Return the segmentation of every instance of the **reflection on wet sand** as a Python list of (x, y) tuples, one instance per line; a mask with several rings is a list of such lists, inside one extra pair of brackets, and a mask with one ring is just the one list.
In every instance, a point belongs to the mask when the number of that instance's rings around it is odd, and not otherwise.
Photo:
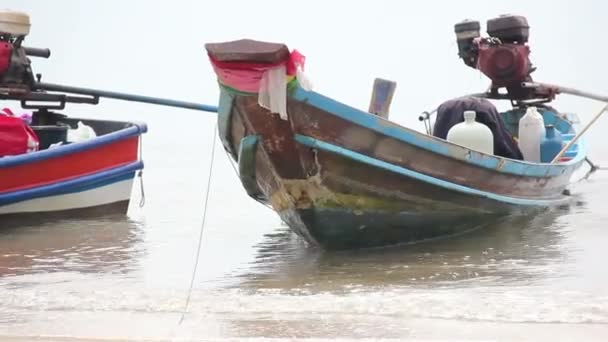
[(561, 208), (532, 215), (507, 218), (502, 221), (463, 235), (444, 239), (384, 249), (343, 252), (324, 252), (311, 248), (307, 248), (287, 229), (268, 235), (258, 247), (258, 254), (250, 269), (241, 276), (242, 282), (239, 286), (252, 289), (267, 288), (288, 289), (299, 288), (314, 291), (336, 291), (351, 290), (359, 286), (367, 288), (390, 286), (457, 286), (471, 279), (490, 285), (521, 281), (532, 282), (543, 277), (543, 272), (550, 272), (551, 265), (563, 263), (555, 261), (568, 257), (560, 245), (562, 223), (557, 218), (573, 210), (572, 208)]
[(139, 224), (130, 220), (123, 215), (106, 215), (93, 220), (81, 219), (65, 219), (43, 220), (30, 217), (11, 222), (9, 226), (5, 226), (0, 229), (0, 277), (4, 276), (48, 272), (66, 271), (73, 272), (127, 272), (134, 267), (133, 260), (141, 254), (141, 242), (143, 232)]

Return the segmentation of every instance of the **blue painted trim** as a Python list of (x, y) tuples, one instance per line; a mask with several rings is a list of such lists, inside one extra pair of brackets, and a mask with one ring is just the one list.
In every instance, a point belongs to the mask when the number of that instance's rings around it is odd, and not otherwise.
[[(300, 101), (360, 126), (426, 150), (452, 158), (464, 161), (471, 164), (505, 173), (537, 177), (557, 176), (562, 174), (566, 169), (575, 170), (584, 160), (586, 152), (580, 148), (575, 158), (567, 162), (558, 164), (542, 164), (502, 158), (470, 150), (435, 137), (426, 135), (410, 129), (403, 127), (379, 117), (346, 105), (327, 97), (312, 91), (307, 91), (297, 86), (289, 95), (296, 100)], [(460, 150), (459, 154), (453, 152)]]
[(328, 143), (306, 136), (295, 134), (295, 140), (302, 145), (342, 156), (352, 160), (399, 174), (423, 182), (449, 190), (455, 191), (469, 195), (486, 198), (492, 200), (512, 205), (525, 206), (547, 206), (559, 204), (567, 201), (567, 199), (558, 199), (552, 200), (544, 199), (534, 200), (500, 195), (476, 189), (446, 181), (391, 164), (339, 146)]
[(239, 174), (242, 184), (249, 196), (258, 199), (262, 193), (258, 187), (256, 179), (256, 152), (259, 139), (258, 135), (248, 135), (241, 140), (239, 148), (238, 160)]
[(38, 187), (6, 193), (0, 194), (0, 205), (4, 205), (42, 197), (61, 195), (89, 190), (134, 177), (134, 173), (138, 170), (143, 169), (143, 162), (139, 161), (126, 165), (103, 171), (90, 175)]
[(147, 131), (147, 126), (144, 124), (134, 124), (133, 126), (114, 132), (96, 137), (96, 138), (81, 142), (63, 145), (53, 148), (26, 154), (11, 156), (0, 158), (0, 168), (10, 167), (44, 160), (53, 158), (57, 158), (62, 156), (79, 152), (85, 151), (132, 137), (138, 136)]

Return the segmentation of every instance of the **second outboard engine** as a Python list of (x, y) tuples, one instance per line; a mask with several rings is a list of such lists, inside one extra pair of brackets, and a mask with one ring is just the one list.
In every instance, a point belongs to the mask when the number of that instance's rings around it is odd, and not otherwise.
[(30, 23), (29, 16), (22, 12), (6, 11), (0, 11), (0, 87), (6, 91), (28, 91), (32, 88), (34, 81), (30, 60), (28, 59), (26, 50), (22, 46), (22, 42), (29, 33), (30, 29)]

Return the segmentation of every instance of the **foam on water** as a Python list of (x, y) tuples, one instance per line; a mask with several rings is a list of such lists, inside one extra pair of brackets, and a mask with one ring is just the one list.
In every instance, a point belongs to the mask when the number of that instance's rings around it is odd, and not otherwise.
[[(278, 318), (296, 315), (311, 316), (326, 314), (333, 315), (352, 315), (442, 319), (500, 322), (587, 323), (608, 323), (608, 290), (602, 293), (591, 293), (580, 291), (557, 291), (527, 286), (514, 287), (492, 286), (464, 288), (446, 286), (432, 289), (405, 287), (378, 289), (352, 288), (343, 290), (339, 293), (326, 292), (314, 293), (309, 289), (261, 289), (257, 290), (217, 289), (194, 290), (188, 312), (194, 315), (225, 315), (231, 317), (245, 316)], [(43, 284), (12, 288), (5, 282), (2, 287), (10, 291), (4, 291), (2, 298), (3, 311), (20, 312), (37, 311), (118, 312), (167, 313), (181, 313), (184, 307), (185, 291), (173, 289), (148, 289), (117, 282), (110, 287), (102, 286), (92, 278), (87, 283), (81, 282), (77, 288), (73, 283), (58, 281), (53, 284), (51, 279)], [(55, 275), (56, 281), (62, 277)]]

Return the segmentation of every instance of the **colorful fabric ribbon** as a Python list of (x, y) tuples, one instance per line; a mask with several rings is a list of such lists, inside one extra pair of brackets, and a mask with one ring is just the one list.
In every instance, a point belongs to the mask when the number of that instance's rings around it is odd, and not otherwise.
[(258, 93), (260, 88), (260, 84), (265, 73), (280, 66), (284, 66), (286, 71), (286, 83), (293, 79), (297, 74), (299, 70), (304, 71), (305, 57), (296, 50), (292, 50), (287, 60), (272, 64), (266, 63), (236, 62), (227, 62), (219, 61), (209, 55), (212, 65), (220, 83), (226, 86), (242, 92), (254, 93)]

